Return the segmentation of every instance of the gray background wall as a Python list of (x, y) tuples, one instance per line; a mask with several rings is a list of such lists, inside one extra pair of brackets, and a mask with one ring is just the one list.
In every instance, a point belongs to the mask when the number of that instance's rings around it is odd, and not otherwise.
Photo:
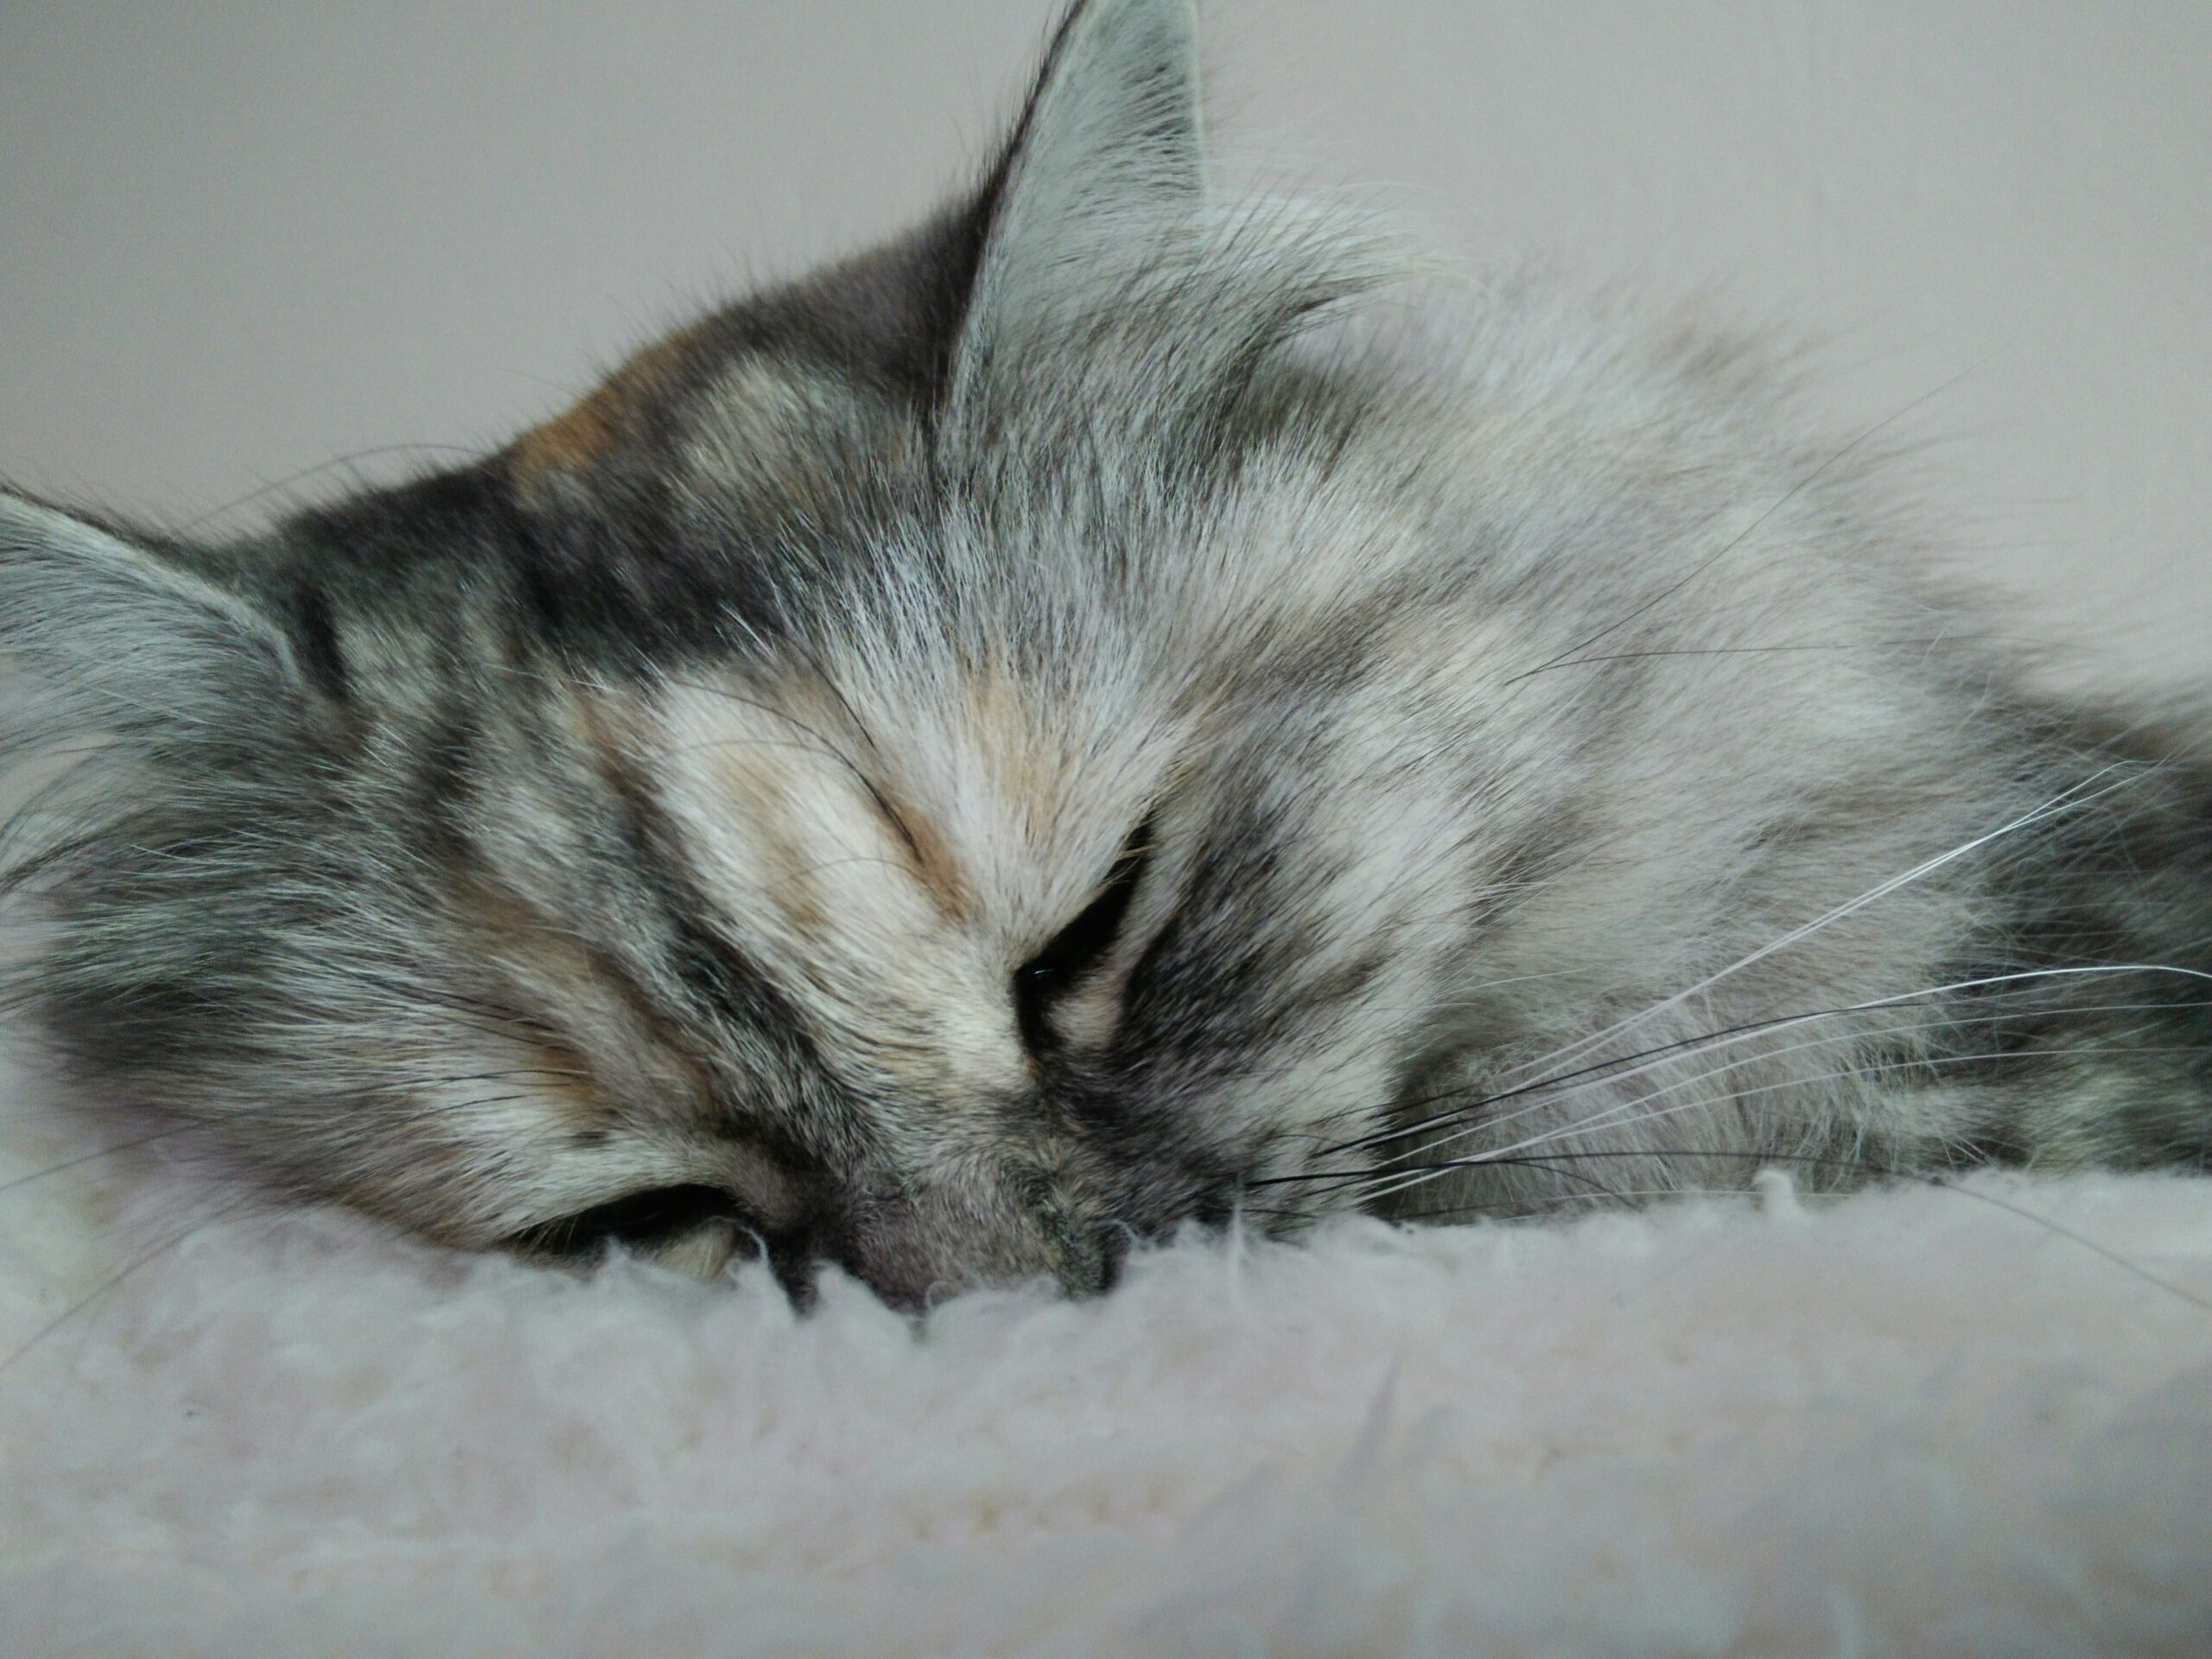
[[(341, 455), (373, 474), (401, 462), (391, 444), (486, 445), (559, 404), (626, 347), (750, 275), (783, 272), (899, 225), (971, 162), (1015, 99), (1053, 0), (633, 0), (626, 4), (302, 3), (302, 0), (10, 0), (0, 10), (0, 473), (28, 486), (187, 520)], [(1975, 562), (2028, 595), (2024, 633), (2081, 647), (2080, 672), (2164, 681), (2212, 664), (2212, 8), (2199, 0), (1216, 0), (1210, 10), (1224, 126), (1264, 148), (1287, 142), (1311, 178), (1378, 183), (1459, 251), (1541, 250), (1604, 276), (1719, 288), (1738, 311), (1837, 335), (1827, 372), (1842, 432), (1944, 387), (1903, 423), (1932, 441)], [(210, 522), (241, 523), (274, 495)]]

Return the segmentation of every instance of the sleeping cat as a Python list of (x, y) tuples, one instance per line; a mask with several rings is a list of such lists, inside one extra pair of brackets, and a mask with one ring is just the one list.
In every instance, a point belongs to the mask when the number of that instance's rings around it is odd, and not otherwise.
[(1088, 0), (1065, 17), (1013, 135), (976, 186), (899, 241), (719, 311), (636, 356), (570, 411), (473, 464), (311, 510), (238, 543), (207, 546), (0, 496), (0, 647), (17, 664), (6, 741), (41, 785), (10, 832), (10, 878), (45, 906), (51, 937), (18, 986), (82, 1100), (147, 1115), (266, 1193), (350, 1205), (439, 1242), (576, 1259), (618, 1241), (705, 1274), (760, 1254), (795, 1287), (834, 1262), (898, 1302), (1032, 1274), (1102, 1289), (1131, 1243), (1233, 1218), (1287, 1234), (1323, 1212), (1510, 1213), (1734, 1184), (1780, 1159), (1823, 1184), (1994, 1159), (2047, 1168), (2197, 1163), (2212, 1153), (2211, 789), (2177, 735), (2034, 699), (1928, 576), (1930, 552), (1885, 499), (1880, 440), (1811, 422), (1756, 348), (1676, 319), (1642, 320), (1517, 279), (1459, 292), (1356, 216), (1226, 192), (1211, 177), (1187, 0)]

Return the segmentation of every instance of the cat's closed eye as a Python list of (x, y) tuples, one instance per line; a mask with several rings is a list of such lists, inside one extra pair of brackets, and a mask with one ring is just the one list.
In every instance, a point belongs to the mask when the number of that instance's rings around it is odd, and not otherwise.
[(1042, 1054), (1056, 1047), (1059, 1039), (1050, 1018), (1054, 1005), (1092, 973), (1118, 941), (1153, 854), (1157, 832), (1154, 820), (1147, 819), (1125, 843), (1096, 897), (1014, 976), (1014, 995), (1022, 1037), (1033, 1053)]
[(682, 1184), (634, 1192), (563, 1217), (522, 1230), (505, 1241), (510, 1248), (527, 1255), (580, 1263), (596, 1260), (615, 1247), (657, 1259), (667, 1265), (716, 1270), (735, 1255), (766, 1247), (759, 1222), (733, 1192), (701, 1184)]

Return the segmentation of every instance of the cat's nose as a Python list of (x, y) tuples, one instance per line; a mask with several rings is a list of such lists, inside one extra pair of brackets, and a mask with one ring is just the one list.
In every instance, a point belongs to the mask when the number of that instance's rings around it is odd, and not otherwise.
[(1046, 1228), (1052, 1257), (1052, 1272), (1069, 1295), (1077, 1298), (1102, 1295), (1112, 1290), (1119, 1281), (1128, 1251), (1130, 1230), (1116, 1223), (1087, 1221), (1070, 1212), (1047, 1216)]
[(768, 1241), (768, 1259), (779, 1281), (801, 1309), (811, 1305), (820, 1267), (832, 1263), (871, 1288), (888, 1306), (918, 1313), (962, 1290), (1050, 1277), (1071, 1297), (1086, 1298), (1110, 1292), (1120, 1279), (1133, 1236), (1128, 1228), (1057, 1197), (1004, 1209), (991, 1225), (964, 1205), (941, 1213), (927, 1200), (869, 1198), (852, 1218), (825, 1218)]
[(768, 1240), (767, 1255), (773, 1274), (797, 1308), (807, 1312), (817, 1300), (819, 1273), (831, 1265), (868, 1287), (886, 1305), (899, 1312), (919, 1313), (963, 1283), (944, 1273), (940, 1253), (932, 1249), (906, 1205), (872, 1203), (865, 1220), (819, 1217), (804, 1227)]

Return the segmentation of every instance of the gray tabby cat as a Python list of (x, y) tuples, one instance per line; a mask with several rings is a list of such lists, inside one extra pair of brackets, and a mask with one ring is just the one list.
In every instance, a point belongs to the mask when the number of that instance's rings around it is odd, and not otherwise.
[(1101, 1289), (1130, 1243), (1236, 1217), (1285, 1232), (1331, 1209), (1491, 1213), (1732, 1184), (1783, 1158), (1823, 1183), (1994, 1159), (2048, 1168), (2204, 1163), (2212, 1147), (2209, 773), (2137, 728), (2039, 702), (1957, 626), (1920, 540), (1887, 505), (1872, 445), (1807, 423), (1755, 350), (1685, 325), (1650, 326), (1518, 281), (1437, 300), (1409, 326), (1402, 262), (1357, 223), (1210, 187), (1186, 0), (1089, 0), (1067, 16), (1013, 137), (979, 187), (902, 240), (720, 312), (639, 355), (568, 414), (475, 464), (311, 510), (237, 545), (202, 546), (0, 497), (0, 645), (19, 664), (8, 741), (45, 781), (10, 831), (13, 880), (41, 895), (52, 936), (18, 986), (84, 1100), (152, 1115), (266, 1192), (349, 1205), (443, 1243), (576, 1256), (617, 1239), (705, 1273), (759, 1250), (795, 1286), (834, 1261), (896, 1301), (1033, 1273)]

